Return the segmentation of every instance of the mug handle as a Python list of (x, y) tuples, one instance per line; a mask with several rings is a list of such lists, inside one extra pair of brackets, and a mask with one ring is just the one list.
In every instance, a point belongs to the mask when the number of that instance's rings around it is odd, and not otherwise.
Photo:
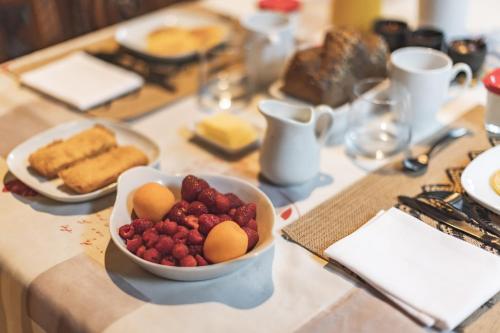
[(464, 72), (466, 76), (466, 80), (463, 86), (467, 87), (468, 85), (469, 87), (472, 80), (472, 72), (470, 66), (464, 63), (456, 63), (452, 68), (451, 74), (450, 81), (454, 79), (460, 72)]
[[(315, 122), (315, 132), (317, 140), (320, 145), (324, 145), (329, 137), (331, 133), (335, 119), (333, 110), (330, 106), (326, 105), (320, 105), (314, 108)], [(325, 124), (324, 118), (328, 118), (326, 125)]]

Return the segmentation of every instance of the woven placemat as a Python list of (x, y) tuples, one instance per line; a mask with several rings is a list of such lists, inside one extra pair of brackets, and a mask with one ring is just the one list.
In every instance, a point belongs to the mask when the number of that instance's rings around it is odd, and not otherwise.
[(422, 186), (428, 184), (446, 183), (448, 179), (445, 169), (451, 166), (463, 166), (470, 162), (468, 152), (482, 150), (490, 147), (483, 125), (484, 110), (483, 106), (476, 106), (452, 124), (451, 126), (463, 126), (472, 130), (474, 135), (457, 140), (438, 154), (433, 157), (426, 173), (419, 176), (409, 176), (399, 170), (400, 161), (387, 165), (368, 175), (337, 195), (313, 209), (293, 223), (283, 229), (284, 236), (288, 239), (295, 242), (317, 255), (326, 259), (323, 253), (328, 246), (354, 232), (382, 209), (388, 209), (396, 204), (398, 195), (413, 196), (421, 192)]

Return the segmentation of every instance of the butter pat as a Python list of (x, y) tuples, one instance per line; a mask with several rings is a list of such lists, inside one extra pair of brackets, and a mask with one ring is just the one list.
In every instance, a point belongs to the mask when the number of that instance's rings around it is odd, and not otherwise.
[(197, 125), (197, 132), (208, 140), (231, 149), (236, 149), (241, 148), (255, 141), (257, 137), (257, 133), (253, 127), (238, 117), (227, 113), (220, 113), (206, 118)]

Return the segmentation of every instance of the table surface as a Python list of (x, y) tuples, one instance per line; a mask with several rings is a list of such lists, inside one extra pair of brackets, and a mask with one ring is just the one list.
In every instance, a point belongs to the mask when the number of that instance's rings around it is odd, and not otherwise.
[[(61, 204), (39, 196), (29, 198), (0, 193), (1, 229), (6, 236), (0, 242), (0, 332), (19, 332), (58, 331), (51, 324), (29, 319), (51, 317), (36, 305), (47, 304), (48, 311), (81, 306), (81, 302), (90, 302), (85, 308), (66, 313), (83, 331), (130, 332), (138, 331), (161, 332), (167, 329), (178, 332), (203, 330), (207, 332), (223, 330), (285, 332), (296, 330), (319, 314), (342, 304), (360, 290), (356, 283), (319, 258), (278, 236), (274, 249), (242, 270), (222, 278), (205, 282), (185, 283), (162, 280), (147, 273), (129, 261), (110, 243), (106, 217), (114, 200), (113, 196), (82, 204)], [(322, 151), (321, 176), (318, 182), (305, 186), (283, 189), (258, 182), (258, 151), (236, 161), (226, 160), (205, 150), (189, 141), (187, 128), (202, 115), (193, 96), (178, 101), (148, 115), (129, 122), (134, 129), (151, 137), (161, 148), (161, 170), (167, 173), (186, 173), (209, 172), (229, 174), (248, 180), (263, 189), (271, 198), (277, 209), (276, 234), (283, 227), (323, 201), (341, 191), (381, 164), (365, 161), (355, 161), (347, 157), (342, 146), (326, 146)], [(83, 116), (19, 86), (9, 71), (25, 64), (110, 37), (117, 27), (110, 27), (0, 65), (0, 152), (4, 158), (13, 144), (51, 126)], [(444, 105), (438, 116), (440, 123), (417, 135), (417, 142), (477, 104), (484, 104), (486, 94), (480, 85), (459, 93)], [(328, 22), (327, 0), (304, 0), (300, 34), (318, 39)], [(468, 26), (472, 32), (492, 32), (500, 29), (496, 15), (500, 9), (500, 2), (492, 0), (476, 0), (471, 8)], [(253, 1), (231, 1), (207, 0), (194, 5), (222, 10), (229, 15), (240, 17), (253, 11)], [(416, 1), (385, 0), (383, 10), (387, 16), (402, 18), (413, 24), (416, 20)], [(395, 316), (412, 331), (424, 330), (391, 307), (368, 296), (375, 305), (386, 310), (386, 317)], [(106, 294), (84, 295), (63, 288), (71, 277), (76, 286), (106, 288)], [(263, 128), (266, 124), (256, 111), (255, 104), (262, 96), (257, 96), (243, 116)], [(365, 331), (377, 331), (377, 318), (365, 317)], [(3, 159), (0, 163), (0, 176), (4, 179), (7, 170)], [(25, 298), (27, 289), (34, 295), (29, 301)]]

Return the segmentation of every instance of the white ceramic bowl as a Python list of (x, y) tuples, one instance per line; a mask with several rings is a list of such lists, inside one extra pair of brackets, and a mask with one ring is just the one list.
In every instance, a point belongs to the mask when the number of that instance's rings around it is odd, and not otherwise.
[(176, 200), (180, 200), (180, 188), (184, 175), (170, 176), (150, 167), (136, 167), (125, 172), (118, 179), (117, 196), (111, 216), (109, 225), (111, 238), (120, 250), (133, 261), (148, 271), (160, 277), (176, 280), (189, 281), (212, 279), (235, 271), (255, 259), (272, 246), (274, 241), (273, 228), (275, 217), (275, 210), (269, 198), (261, 191), (254, 186), (244, 181), (229, 176), (195, 174), (196, 176), (204, 179), (213, 187), (223, 193), (232, 192), (238, 195), (243, 201), (257, 203), (257, 218), (259, 241), (255, 247), (244, 256), (222, 263), (198, 267), (171, 267), (149, 262), (138, 257), (126, 249), (125, 243), (118, 233), (118, 228), (131, 222), (132, 205), (131, 201), (133, 192), (140, 186), (149, 182), (157, 182), (169, 187), (174, 193)]

